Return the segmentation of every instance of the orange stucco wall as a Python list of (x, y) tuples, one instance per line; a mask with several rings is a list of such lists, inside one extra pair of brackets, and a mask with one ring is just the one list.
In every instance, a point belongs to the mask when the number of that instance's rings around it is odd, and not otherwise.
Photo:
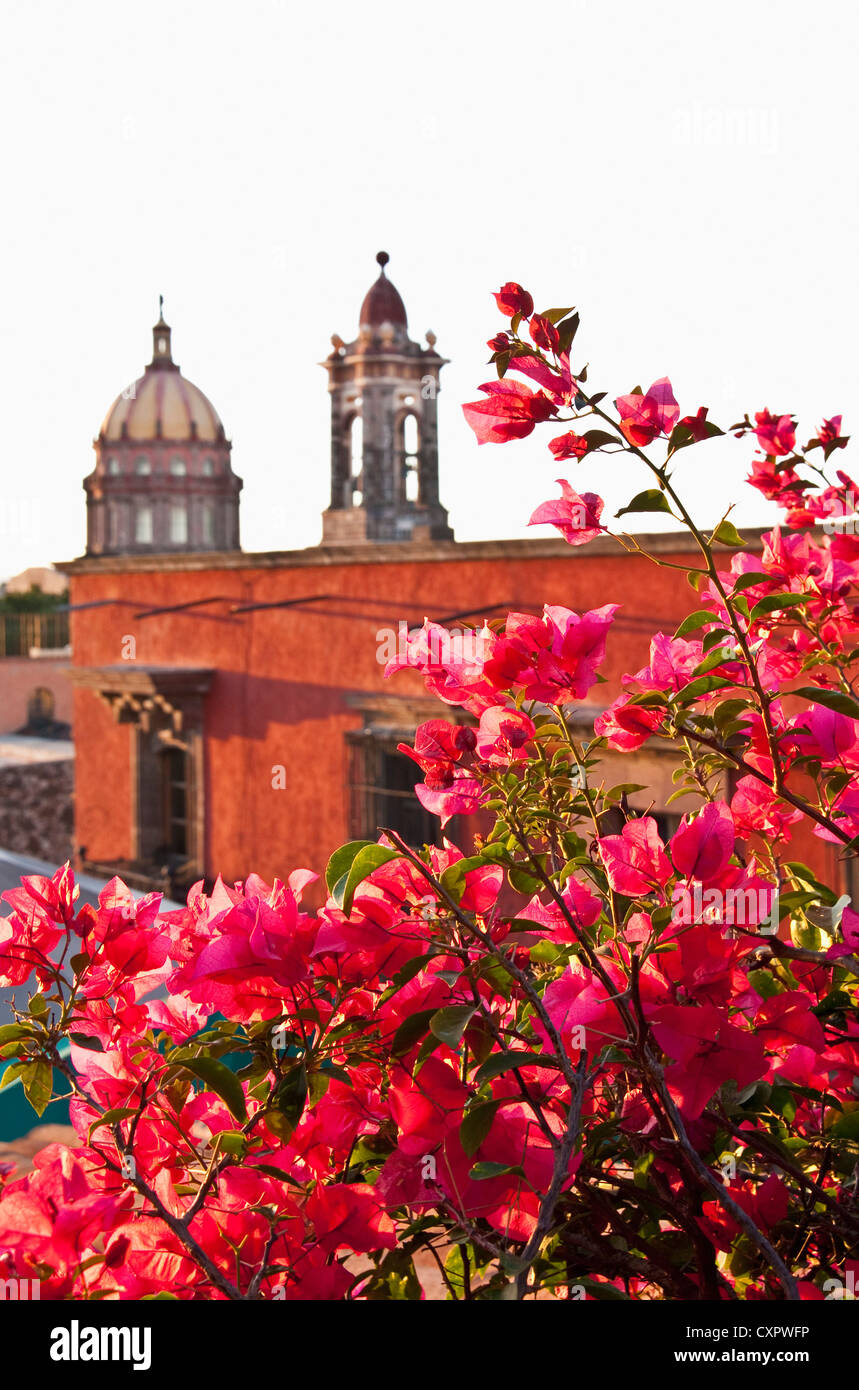
[[(119, 665), (133, 637), (137, 663), (209, 667), (217, 671), (206, 704), (205, 745), (206, 810), (205, 865), (233, 880), (253, 869), (269, 877), (303, 865), (321, 872), (331, 851), (348, 836), (345, 731), (361, 726), (360, 715), (346, 703), (350, 694), (426, 695), (421, 677), (406, 671), (385, 682), (377, 655), (377, 631), (476, 609), (463, 626), (514, 607), (538, 612), (545, 601), (580, 610), (620, 602), (602, 673), (609, 683), (595, 686), (590, 695), (602, 707), (616, 694), (621, 675), (646, 664), (650, 635), (660, 629), (672, 632), (696, 598), (681, 573), (626, 554), (563, 547), (563, 553), (526, 555), (527, 545), (512, 544), (513, 559), (474, 554), (480, 547), (450, 547), (444, 560), (409, 559), (354, 564), (304, 555), (300, 564), (264, 564), (247, 555), (239, 566), (162, 570), (89, 568), (71, 574), (72, 605), (117, 598), (121, 603), (72, 613), (73, 662), (77, 666)], [(76, 786), (76, 840), (90, 860), (116, 860), (131, 854), (130, 728), (115, 723), (108, 707), (87, 689), (75, 694)], [(141, 608), (184, 603), (215, 595), (224, 601), (203, 608), (146, 618), (135, 617)], [(232, 615), (231, 604), (271, 602), (323, 594), (326, 601)], [(820, 872), (830, 851), (797, 837), (794, 855), (809, 854)], [(286, 768), (286, 791), (272, 788), (272, 770), (280, 764)], [(692, 555), (670, 554), (674, 563), (694, 562)]]
[(31, 658), (24, 656), (0, 658), (0, 734), (16, 731), (27, 723), (28, 700), (36, 687), (46, 687), (52, 692), (54, 699), (54, 717), (57, 721), (72, 723), (72, 689), (67, 675), (69, 658)]

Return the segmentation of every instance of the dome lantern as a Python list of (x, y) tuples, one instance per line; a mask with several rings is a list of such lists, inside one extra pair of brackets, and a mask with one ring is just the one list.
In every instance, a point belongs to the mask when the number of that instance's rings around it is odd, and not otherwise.
[(163, 308), (163, 294), (159, 298), (159, 319), (153, 328), (153, 354), (151, 367), (172, 367), (178, 370), (172, 360), (171, 343), (171, 329), (164, 319)]

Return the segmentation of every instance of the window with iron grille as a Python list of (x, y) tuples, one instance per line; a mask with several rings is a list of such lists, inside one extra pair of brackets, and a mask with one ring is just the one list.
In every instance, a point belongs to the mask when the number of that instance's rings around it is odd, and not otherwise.
[(347, 750), (349, 758), (349, 808), (350, 838), (376, 840), (382, 828), (394, 830), (410, 846), (419, 847), (425, 844), (441, 844), (440, 820), (422, 806), (414, 791), (415, 785), (423, 780), (421, 769), (408, 757), (397, 751), (397, 743), (410, 740), (411, 735), (383, 735), (363, 730), (348, 738)]

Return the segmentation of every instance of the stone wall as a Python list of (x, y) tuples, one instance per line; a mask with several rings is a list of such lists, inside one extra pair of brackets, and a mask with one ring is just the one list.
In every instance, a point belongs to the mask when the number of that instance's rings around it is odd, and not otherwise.
[(0, 848), (46, 860), (59, 866), (72, 856), (73, 822), (74, 760), (67, 758), (60, 761), (32, 762), (0, 767)]

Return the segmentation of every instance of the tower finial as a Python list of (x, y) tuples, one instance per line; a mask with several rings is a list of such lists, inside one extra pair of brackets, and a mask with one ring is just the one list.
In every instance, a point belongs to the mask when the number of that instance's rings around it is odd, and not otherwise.
[(389, 254), (385, 251), (379, 251), (376, 256), (376, 262), (380, 265), (382, 274), (384, 274), (386, 266), (390, 259)]
[(153, 329), (153, 354), (152, 365), (162, 365), (173, 366), (171, 351), (171, 330), (164, 319), (163, 311), (164, 299), (163, 295), (159, 295), (159, 319)]

